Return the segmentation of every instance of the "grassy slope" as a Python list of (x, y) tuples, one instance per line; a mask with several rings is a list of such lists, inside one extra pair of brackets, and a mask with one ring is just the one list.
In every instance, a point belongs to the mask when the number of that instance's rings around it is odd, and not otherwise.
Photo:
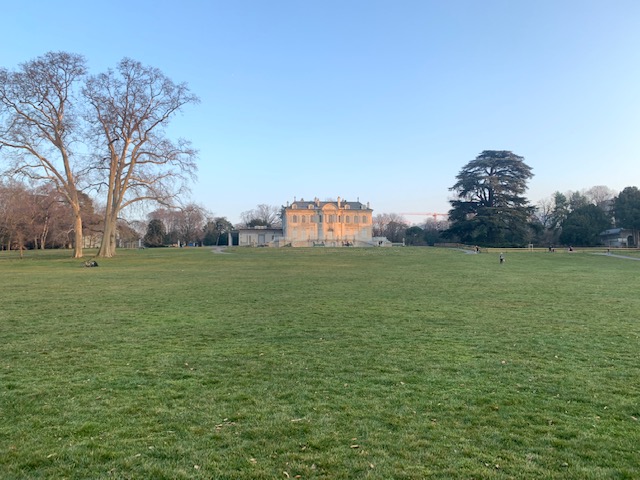
[(497, 254), (467, 255), (454, 250), (408, 249), (237, 249), (230, 254), (213, 254), (207, 249), (126, 251), (90, 270), (59, 252), (32, 254), (23, 260), (0, 255), (0, 288), (3, 293), (0, 323), (0, 469), (9, 478), (301, 478), (637, 478), (640, 466), (640, 389), (639, 262), (584, 254), (508, 253), (506, 265), (498, 265)]

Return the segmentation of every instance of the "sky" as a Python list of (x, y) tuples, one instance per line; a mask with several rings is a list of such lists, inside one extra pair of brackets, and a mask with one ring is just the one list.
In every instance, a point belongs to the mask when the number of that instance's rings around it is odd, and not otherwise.
[(197, 181), (192, 184), (190, 199), (216, 215), (239, 223), (242, 214), (261, 204), (280, 207), (296, 199), (342, 199), (369, 203), (375, 214), (398, 213), (414, 224), (425, 218), (423, 213), (447, 213), (452, 195), (450, 189), (463, 166), (485, 150), (509, 150), (523, 157), (534, 172), (526, 196), (534, 204), (556, 192), (578, 191), (602, 184), (617, 191), (640, 183), (640, 3), (636, 0), (204, 0), (113, 0), (104, 3), (81, 0), (3, 2), (0, 12), (0, 66), (12, 69), (49, 51), (65, 51), (85, 55), (91, 73), (100, 73), (126, 56), (161, 70), (176, 83), (186, 82), (201, 102), (187, 107), (170, 123), (169, 136), (189, 139), (199, 152)]

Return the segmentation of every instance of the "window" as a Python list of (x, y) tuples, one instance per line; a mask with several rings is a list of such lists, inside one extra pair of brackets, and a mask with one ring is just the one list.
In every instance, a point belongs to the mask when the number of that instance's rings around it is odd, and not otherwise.
[(365, 224), (367, 223), (367, 216), (363, 215), (362, 218), (362, 223)]
[(356, 215), (354, 217), (354, 223), (358, 224), (359, 222), (360, 217)]
[(351, 217), (347, 215), (345, 217), (345, 223), (350, 224), (351, 222)]
[(301, 223), (304, 223), (302, 224), (306, 223), (306, 221), (307, 217), (303, 215), (301, 217)]
[(296, 215), (292, 215), (291, 218), (291, 222), (293, 223), (297, 223), (298, 221), (298, 216)]

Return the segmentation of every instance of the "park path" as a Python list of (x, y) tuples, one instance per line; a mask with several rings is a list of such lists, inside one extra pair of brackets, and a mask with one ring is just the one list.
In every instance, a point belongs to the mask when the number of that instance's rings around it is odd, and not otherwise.
[[(592, 255), (596, 255), (605, 256), (623, 259), (640, 261), (640, 257), (635, 257), (617, 254), (609, 253), (592, 253)], [(459, 248), (458, 250), (459, 250), (467, 254), (477, 254), (478, 252), (471, 250)]]
[(606, 256), (624, 259), (640, 261), (640, 257), (634, 257), (616, 254), (606, 253), (594, 253), (594, 255), (597, 255)]

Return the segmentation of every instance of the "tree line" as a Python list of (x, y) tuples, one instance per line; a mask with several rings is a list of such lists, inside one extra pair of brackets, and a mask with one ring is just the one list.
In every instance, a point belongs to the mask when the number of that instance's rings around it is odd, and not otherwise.
[(423, 227), (409, 227), (401, 217), (379, 216), (374, 219), (375, 232), (379, 235), (386, 235), (393, 241), (398, 241), (401, 234), (408, 245), (431, 244), (440, 241), (454, 242), (482, 246), (520, 247), (529, 244), (595, 246), (601, 244), (600, 234), (605, 230), (616, 227), (631, 230), (635, 246), (640, 246), (640, 192), (636, 186), (628, 186), (618, 193), (605, 186), (594, 186), (582, 192), (555, 192), (550, 198), (541, 200), (535, 207), (524, 196), (533, 173), (531, 167), (524, 162), (524, 158), (509, 151), (484, 151), (465, 165), (456, 177), (456, 182), (450, 189), (454, 194), (447, 224), (443, 229), (429, 222)]
[[(564, 245), (593, 246), (601, 243), (600, 233), (604, 230), (618, 226), (633, 231), (634, 245), (640, 245), (640, 192), (637, 187), (628, 187), (618, 193), (605, 186), (596, 186), (580, 191), (558, 192), (532, 206), (523, 195), (532, 172), (523, 159), (508, 152), (485, 151), (461, 170), (452, 189), (456, 193), (448, 221), (429, 219), (421, 225), (410, 225), (400, 214), (377, 214), (373, 220), (373, 235), (409, 245), (431, 245), (442, 242), (453, 242), (484, 246)], [(281, 226), (280, 208), (263, 204), (241, 213), (242, 223), (234, 226), (224, 217), (216, 217), (199, 205), (192, 203), (179, 208), (160, 207), (147, 215), (147, 222), (117, 219), (118, 246), (227, 245), (237, 228), (262, 226), (276, 228)], [(11, 180), (0, 183), (0, 248), (63, 248), (74, 244), (74, 220), (63, 195), (51, 184), (28, 187), (23, 183)], [(84, 245), (95, 247), (101, 241), (103, 212), (95, 209), (92, 198), (83, 192), (78, 193), (82, 215)]]
[(197, 245), (228, 245), (230, 236), (234, 230), (233, 224), (224, 217), (213, 217), (205, 209), (194, 204), (190, 204), (180, 210), (161, 208), (149, 213), (149, 219), (143, 239), (143, 246), (148, 247), (153, 247)]
[[(0, 180), (0, 249), (11, 250), (58, 248), (72, 248), (74, 240), (74, 218), (63, 196), (52, 186), (46, 184), (31, 188), (21, 182), (11, 180), (5, 181)], [(234, 226), (224, 217), (216, 217), (199, 205), (192, 203), (179, 208), (158, 208), (147, 215), (148, 222), (140, 221), (128, 221), (123, 218), (117, 219), (117, 231), (116, 246), (121, 247), (156, 247), (176, 245), (228, 245), (229, 233), (234, 231)], [(101, 243), (104, 213), (100, 208), (96, 209), (91, 197), (81, 192), (79, 196), (83, 221), (83, 247), (97, 248)], [(259, 223), (259, 219), (252, 220)]]
[(457, 182), (451, 188), (457, 198), (451, 201), (450, 220), (453, 224), (446, 232), (450, 238), (473, 244), (499, 246), (521, 246), (534, 243), (592, 246), (601, 244), (600, 233), (612, 227), (626, 228), (635, 232), (636, 244), (640, 221), (640, 197), (637, 187), (627, 187), (616, 196), (614, 191), (604, 186), (593, 187), (583, 192), (569, 192), (568, 196), (557, 191), (550, 199), (541, 201), (537, 208), (529, 203), (525, 196), (528, 180), (533, 177), (532, 169), (524, 162), (524, 158), (509, 151), (484, 151), (461, 170), (457, 177)]

